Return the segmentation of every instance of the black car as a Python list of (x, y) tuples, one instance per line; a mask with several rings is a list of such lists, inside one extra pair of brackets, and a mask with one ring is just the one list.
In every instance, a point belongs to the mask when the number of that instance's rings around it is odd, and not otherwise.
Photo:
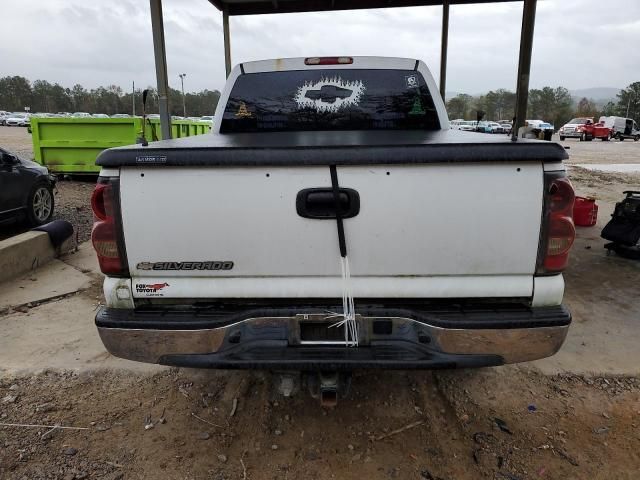
[(35, 226), (49, 222), (53, 216), (54, 208), (54, 200), (53, 189), (55, 185), (55, 178), (49, 174), (48, 169), (32, 161), (22, 159), (0, 147), (0, 224), (10, 221), (19, 220), (25, 220)]

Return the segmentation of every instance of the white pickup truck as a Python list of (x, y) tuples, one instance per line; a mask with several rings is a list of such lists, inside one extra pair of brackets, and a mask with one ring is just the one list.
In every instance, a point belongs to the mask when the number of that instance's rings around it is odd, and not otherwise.
[[(411, 59), (367, 57), (328, 57), (268, 60), (239, 64), (230, 75), (215, 113), (213, 134), (105, 150), (96, 162), (103, 167), (92, 199), (96, 220), (91, 237), (104, 275), (105, 304), (96, 315), (96, 324), (105, 346), (113, 355), (139, 361), (186, 367), (337, 372), (363, 368), (416, 369), (490, 366), (534, 360), (554, 354), (564, 341), (572, 316), (562, 304), (564, 284), (562, 275), (575, 234), (572, 216), (574, 193), (562, 163), (567, 153), (556, 143), (480, 135), (450, 129), (443, 101), (424, 62)], [(351, 276), (340, 271), (347, 257)]]

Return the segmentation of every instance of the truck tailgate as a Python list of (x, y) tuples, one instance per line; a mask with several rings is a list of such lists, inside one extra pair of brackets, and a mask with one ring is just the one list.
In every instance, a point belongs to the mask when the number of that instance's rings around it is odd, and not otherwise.
[[(328, 166), (298, 166), (186, 167), (122, 167), (120, 173), (123, 225), (129, 266), (137, 297), (190, 297), (213, 298), (236, 297), (339, 297), (341, 293), (339, 251), (335, 220), (305, 219), (296, 212), (296, 197), (302, 189), (332, 186)], [(396, 165), (338, 165), (339, 187), (355, 189), (361, 198), (359, 214), (344, 221), (355, 297), (531, 297), (542, 213), (543, 181), (542, 161)], [(144, 285), (163, 285), (162, 289), (148, 288)]]

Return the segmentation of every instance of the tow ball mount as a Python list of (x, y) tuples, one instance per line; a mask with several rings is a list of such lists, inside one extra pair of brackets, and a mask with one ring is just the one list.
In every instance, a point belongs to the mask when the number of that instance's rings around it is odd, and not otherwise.
[(312, 397), (319, 399), (322, 407), (328, 408), (332, 408), (336, 406), (339, 398), (344, 398), (348, 395), (351, 383), (351, 372), (334, 372), (328, 372), (308, 373), (306, 376), (306, 383)]

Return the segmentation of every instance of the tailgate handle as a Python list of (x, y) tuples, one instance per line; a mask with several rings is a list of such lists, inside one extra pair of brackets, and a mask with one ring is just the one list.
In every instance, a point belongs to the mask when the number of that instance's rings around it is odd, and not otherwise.
[[(297, 194), (296, 203), (297, 212), (301, 217), (315, 219), (336, 219), (336, 210), (332, 187), (326, 188), (311, 188), (302, 190)], [(357, 191), (349, 188), (339, 188), (340, 212), (342, 218), (350, 218), (354, 217), (359, 213), (360, 207), (360, 198)]]

